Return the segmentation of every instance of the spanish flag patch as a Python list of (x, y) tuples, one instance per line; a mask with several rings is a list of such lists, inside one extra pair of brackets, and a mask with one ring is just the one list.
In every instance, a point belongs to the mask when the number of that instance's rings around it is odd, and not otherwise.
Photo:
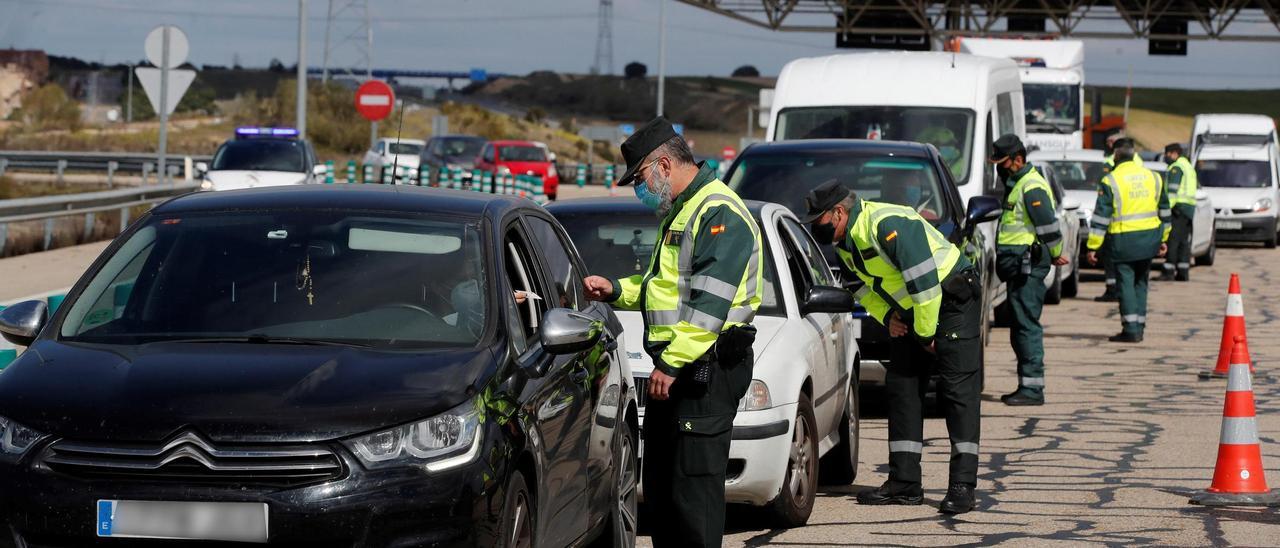
[(1041, 205), (1041, 201), (1033, 201), (1031, 205), (1033, 206), (1031, 207), (1038, 207)]
[(896, 238), (898, 234), (896, 230), (891, 232), (885, 237), (885, 241), (887, 242), (892, 241)]
[(725, 231), (725, 227), (724, 223), (719, 225), (715, 225), (710, 228), (710, 234), (715, 235), (719, 235)]

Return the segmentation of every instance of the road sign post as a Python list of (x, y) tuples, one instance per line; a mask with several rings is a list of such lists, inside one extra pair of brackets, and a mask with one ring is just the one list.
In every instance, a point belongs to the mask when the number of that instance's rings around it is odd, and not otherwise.
[(189, 53), (189, 43), (185, 34), (177, 26), (163, 25), (152, 30), (144, 40), (144, 50), (148, 59), (159, 68), (139, 67), (135, 71), (159, 119), (158, 172), (162, 184), (170, 176), (167, 167), (167, 126), (168, 118), (193, 80), (196, 72), (189, 70), (175, 70), (185, 62)]

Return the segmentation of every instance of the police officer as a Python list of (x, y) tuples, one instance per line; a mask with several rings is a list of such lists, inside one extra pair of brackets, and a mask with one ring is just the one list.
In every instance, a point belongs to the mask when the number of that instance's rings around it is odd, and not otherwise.
[(666, 119), (656, 118), (627, 139), (620, 148), (628, 168), (618, 185), (635, 184), (636, 196), (663, 220), (646, 273), (613, 281), (593, 275), (583, 281), (589, 299), (611, 302), (618, 308), (644, 310), (645, 348), (656, 366), (649, 380), (645, 422), (643, 487), (647, 504), (654, 510), (653, 541), (655, 546), (720, 546), (723, 537), (726, 474), (732, 426), (739, 400), (744, 396), (752, 378), (754, 329), (750, 324), (760, 304), (762, 245), (760, 229), (739, 197), (716, 177), (712, 168), (695, 162), (690, 148)]
[[(1103, 294), (1094, 298), (1094, 302), (1116, 302), (1120, 299), (1117, 287), (1117, 274), (1110, 253), (1110, 242), (1104, 238), (1104, 242), (1098, 251), (1098, 255), (1104, 271), (1105, 289)], [(1104, 158), (1104, 169), (1109, 173), (1115, 167), (1114, 151), (1115, 143), (1124, 136), (1122, 132), (1116, 132), (1107, 136), (1105, 143), (1106, 154)]]
[(1182, 146), (1176, 142), (1165, 146), (1164, 157), (1165, 163), (1170, 166), (1166, 175), (1166, 188), (1172, 208), (1171, 229), (1168, 241), (1168, 251), (1164, 265), (1164, 271), (1161, 278), (1166, 280), (1171, 279), (1184, 282), (1189, 280), (1193, 226), (1196, 207), (1196, 194), (1198, 187), (1196, 171), (1184, 154)]
[(1088, 261), (1096, 265), (1097, 251), (1106, 237), (1116, 269), (1123, 332), (1109, 338), (1113, 342), (1137, 343), (1143, 341), (1146, 319), (1148, 279), (1152, 258), (1166, 255), (1166, 241), (1170, 232), (1168, 195), (1163, 190), (1161, 181), (1136, 158), (1134, 140), (1122, 137), (1115, 145), (1115, 168), (1102, 179), (1092, 217), (1088, 244)]
[(856, 295), (869, 314), (889, 329), (891, 362), (885, 373), (888, 398), (889, 479), (881, 486), (856, 495), (860, 505), (919, 505), (923, 500), (920, 463), (923, 449), (923, 398), (933, 369), (939, 373), (938, 391), (951, 440), (950, 481), (947, 493), (938, 510), (955, 515), (973, 510), (977, 470), (980, 427), (981, 358), (981, 286), (969, 259), (911, 207), (862, 200), (834, 179), (814, 189), (806, 198), (807, 213), (804, 219), (819, 242), (833, 243), (844, 264), (865, 284)]
[(1019, 387), (1012, 393), (1002, 396), (1001, 401), (1010, 406), (1042, 405), (1044, 401), (1043, 331), (1040, 321), (1046, 290), (1045, 277), (1049, 275), (1051, 263), (1060, 267), (1068, 264), (1069, 260), (1063, 253), (1063, 243), (1051, 188), (1041, 174), (1032, 166), (1026, 163), (1026, 149), (1017, 135), (1007, 134), (994, 141), (991, 158), (1005, 185), (1004, 206), (997, 238), (997, 276), (1007, 283), (1009, 305), (1013, 313), (1010, 337), (1017, 360)]

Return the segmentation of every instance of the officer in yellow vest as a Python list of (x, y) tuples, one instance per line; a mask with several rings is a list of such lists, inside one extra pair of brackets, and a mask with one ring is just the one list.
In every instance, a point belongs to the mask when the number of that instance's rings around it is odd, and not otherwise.
[(1134, 140), (1122, 137), (1115, 145), (1115, 167), (1099, 185), (1098, 196), (1091, 220), (1091, 228), (1087, 244), (1089, 262), (1096, 265), (1098, 249), (1106, 238), (1116, 269), (1123, 332), (1109, 338), (1113, 342), (1137, 343), (1142, 341), (1145, 331), (1149, 272), (1152, 259), (1166, 254), (1170, 213), (1168, 197), (1159, 178), (1145, 168), (1136, 156)]
[(1045, 279), (1050, 273), (1050, 265), (1065, 266), (1070, 261), (1063, 253), (1064, 244), (1052, 192), (1046, 180), (1034, 167), (1026, 163), (1026, 148), (1016, 135), (1007, 134), (993, 142), (991, 158), (1005, 186), (1004, 207), (997, 238), (997, 276), (1007, 283), (1008, 302), (1013, 314), (1010, 337), (1017, 360), (1019, 387), (1012, 393), (1002, 396), (1001, 401), (1010, 406), (1040, 405), (1044, 403), (1044, 364), (1043, 331), (1040, 321), (1046, 290)]
[(923, 449), (923, 398), (933, 370), (939, 374), (938, 392), (951, 440), (949, 489), (938, 510), (955, 515), (973, 510), (977, 470), (980, 427), (982, 286), (969, 259), (911, 207), (862, 200), (834, 179), (812, 190), (806, 198), (807, 213), (804, 217), (817, 241), (834, 244), (844, 264), (865, 284), (856, 295), (869, 314), (889, 329), (891, 362), (885, 373), (888, 400), (889, 478), (881, 487), (857, 494), (860, 505), (921, 505), (923, 497), (920, 463)]
[[(1097, 302), (1118, 302), (1117, 277), (1114, 265), (1110, 258), (1109, 243), (1105, 241), (1097, 253), (1104, 272), (1105, 289), (1103, 294), (1093, 299)], [(1117, 132), (1107, 136), (1105, 143), (1104, 167), (1106, 172), (1110, 172), (1114, 167), (1114, 148), (1116, 141), (1123, 137), (1123, 133)]]
[(1166, 188), (1172, 208), (1171, 229), (1168, 241), (1168, 250), (1161, 279), (1173, 279), (1184, 282), (1188, 281), (1191, 264), (1191, 255), (1193, 224), (1196, 208), (1196, 195), (1198, 188), (1196, 171), (1184, 154), (1181, 144), (1171, 143), (1165, 147), (1164, 160), (1169, 166), (1166, 176)]
[(618, 185), (635, 184), (636, 196), (661, 218), (661, 228), (646, 274), (614, 280), (592, 275), (584, 280), (585, 293), (589, 299), (609, 302), (621, 309), (644, 310), (645, 348), (656, 366), (650, 378), (644, 428), (643, 485), (646, 502), (654, 511), (653, 540), (654, 546), (721, 546), (725, 511), (725, 484), (732, 427), (739, 400), (744, 396), (752, 378), (755, 329), (750, 325), (761, 302), (762, 244), (760, 229), (740, 198), (716, 177), (711, 167), (696, 164), (690, 148), (665, 119), (657, 118), (628, 138), (620, 147), (628, 168)]

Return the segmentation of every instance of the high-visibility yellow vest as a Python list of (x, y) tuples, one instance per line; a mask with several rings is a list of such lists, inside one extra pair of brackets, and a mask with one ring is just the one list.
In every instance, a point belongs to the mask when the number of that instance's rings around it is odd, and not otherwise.
[(1170, 192), (1169, 199), (1171, 205), (1189, 205), (1194, 207), (1196, 203), (1196, 193), (1198, 189), (1198, 180), (1195, 170), (1189, 161), (1185, 156), (1180, 156), (1170, 167), (1170, 169), (1179, 168), (1181, 172), (1181, 180), (1177, 189)]
[(1151, 171), (1142, 166), (1137, 160), (1117, 164), (1113, 171), (1103, 178), (1104, 183), (1110, 187), (1115, 211), (1108, 226), (1108, 233), (1113, 234), (1159, 229), (1162, 223), (1159, 214), (1159, 200), (1163, 187), (1159, 178)]
[(1029, 246), (1035, 243), (1036, 237), (1036, 227), (1028, 215), (1023, 197), (1026, 192), (1037, 188), (1044, 191), (1050, 202), (1050, 209), (1056, 209), (1051, 188), (1041, 174), (1033, 166), (1022, 178), (1015, 182), (1013, 189), (1009, 192), (1000, 221), (997, 241), (997, 245), (1024, 246)]

